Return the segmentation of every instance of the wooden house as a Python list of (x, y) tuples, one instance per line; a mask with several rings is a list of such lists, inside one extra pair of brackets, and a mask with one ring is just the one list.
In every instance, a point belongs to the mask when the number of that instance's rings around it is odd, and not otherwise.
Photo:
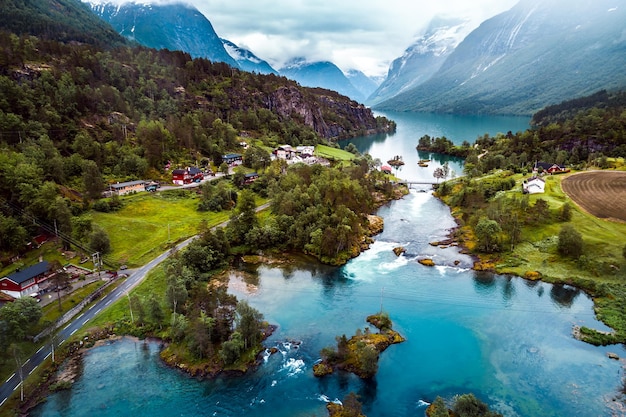
[(39, 284), (46, 280), (49, 276), (50, 264), (46, 261), (42, 261), (37, 264), (15, 272), (7, 276), (0, 279), (0, 291), (14, 298), (19, 298), (39, 293)]

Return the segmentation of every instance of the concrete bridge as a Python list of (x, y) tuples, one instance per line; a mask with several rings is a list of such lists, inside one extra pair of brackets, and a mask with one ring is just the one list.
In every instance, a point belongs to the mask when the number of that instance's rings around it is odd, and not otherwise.
[(401, 180), (397, 182), (397, 183), (401, 185), (406, 185), (410, 190), (413, 186), (424, 185), (429, 185), (432, 187), (438, 183), (433, 181), (421, 180)]

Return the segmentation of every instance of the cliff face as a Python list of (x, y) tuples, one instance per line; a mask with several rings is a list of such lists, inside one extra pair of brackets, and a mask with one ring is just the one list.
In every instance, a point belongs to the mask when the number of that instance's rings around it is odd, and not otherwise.
[(275, 112), (285, 119), (298, 118), (322, 137), (329, 139), (339, 139), (380, 132), (393, 131), (393, 124), (386, 124), (382, 126), (378, 126), (377, 120), (370, 109), (365, 106), (329, 90), (319, 89), (310, 89), (305, 91), (294, 86), (281, 86), (268, 96), (266, 104), (269, 110)]

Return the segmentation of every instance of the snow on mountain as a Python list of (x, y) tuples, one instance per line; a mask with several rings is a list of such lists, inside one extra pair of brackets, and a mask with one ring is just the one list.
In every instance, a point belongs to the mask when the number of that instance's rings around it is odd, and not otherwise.
[(426, 81), (437, 72), (445, 60), (463, 40), (476, 26), (471, 21), (451, 18), (437, 17), (431, 21), (429, 26), (422, 35), (417, 38), (413, 44), (406, 49), (403, 55), (392, 62), (385, 80), (367, 100), (368, 104), (375, 104), (393, 97), (398, 94), (411, 89)]
[(270, 64), (256, 56), (255, 54), (248, 50), (239, 46), (228, 40), (221, 38), (222, 42), (227, 52), (238, 64), (241, 69), (245, 71), (254, 72), (262, 74), (278, 73)]

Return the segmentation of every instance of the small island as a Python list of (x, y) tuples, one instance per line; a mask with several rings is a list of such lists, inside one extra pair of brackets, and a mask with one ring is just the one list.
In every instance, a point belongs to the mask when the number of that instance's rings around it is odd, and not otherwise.
[(371, 378), (377, 373), (379, 355), (392, 344), (404, 342), (405, 340), (398, 332), (392, 329), (392, 323), (387, 313), (381, 313), (367, 316), (366, 321), (378, 329), (379, 333), (372, 333), (368, 326), (364, 330), (358, 329), (355, 335), (348, 340), (345, 335), (337, 338), (337, 348), (327, 347), (321, 350), (322, 361), (313, 367), (315, 377), (320, 377), (330, 374), (336, 369), (352, 372), (363, 379)]

